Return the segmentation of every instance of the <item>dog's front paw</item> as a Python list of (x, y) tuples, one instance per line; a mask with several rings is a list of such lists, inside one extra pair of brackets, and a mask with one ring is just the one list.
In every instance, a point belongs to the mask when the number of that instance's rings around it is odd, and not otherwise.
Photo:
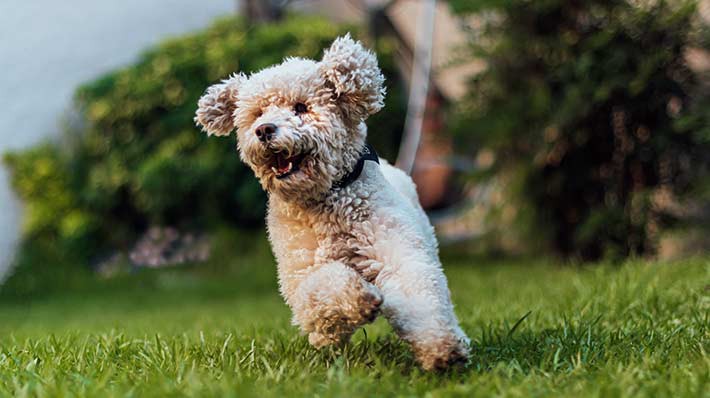
[(414, 342), (413, 346), (415, 354), (423, 369), (430, 370), (440, 371), (456, 365), (465, 365), (468, 361), (470, 353), (470, 344), (466, 339), (458, 338), (454, 336), (447, 336), (449, 337), (423, 342)]
[[(316, 348), (320, 348), (338, 343), (339, 343), (340, 339), (336, 336), (330, 335), (331, 336), (326, 335), (316, 332), (311, 332), (308, 336), (308, 340), (311, 345)], [(335, 336), (338, 339), (334, 339)]]
[(367, 282), (352, 269), (339, 262), (335, 262), (323, 266), (313, 273), (303, 282), (299, 288), (298, 300), (293, 304), (295, 322), (300, 325), (303, 331), (309, 334), (309, 342), (317, 347), (345, 342), (356, 329), (364, 324), (374, 321), (378, 315), (383, 301), (382, 295), (377, 287)]
[(358, 306), (360, 310), (360, 324), (371, 323), (379, 316), (383, 299), (381, 294), (373, 285), (373, 289), (366, 288), (364, 293), (361, 296)]
[(354, 285), (340, 293), (340, 299), (335, 302), (321, 302), (318, 309), (315, 313), (317, 319), (313, 323), (313, 330), (309, 335), (309, 342), (314, 346), (319, 348), (328, 345), (345, 343), (354, 331), (359, 327), (375, 320), (379, 314), (383, 300), (380, 292), (373, 286), (363, 281), (361, 286)]

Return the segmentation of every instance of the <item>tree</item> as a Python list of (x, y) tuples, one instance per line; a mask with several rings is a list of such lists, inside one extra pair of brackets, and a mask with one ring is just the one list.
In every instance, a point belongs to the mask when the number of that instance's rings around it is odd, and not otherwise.
[(242, 0), (242, 13), (246, 18), (249, 23), (254, 24), (274, 22), (280, 19), (283, 15), (283, 9), (288, 2), (287, 0), (283, 0), (279, 1), (275, 0)]
[(675, 219), (665, 211), (659, 198), (674, 198), (692, 191), (708, 173), (708, 115), (699, 104), (707, 103), (708, 94), (683, 59), (686, 48), (697, 43), (696, 1), (553, 0), (538, 1), (514, 0), (507, 1), (451, 2), (456, 10), (463, 14), (486, 11), (486, 28), (472, 46), (472, 55), (484, 58), (489, 68), (471, 82), (469, 95), (459, 108), (458, 140), (493, 152), (496, 160), (486, 176), (508, 175), (516, 183), (508, 193), (523, 208), (531, 208), (530, 229), (559, 254), (593, 260), (605, 256), (623, 256), (653, 253), (659, 228), (670, 225)]

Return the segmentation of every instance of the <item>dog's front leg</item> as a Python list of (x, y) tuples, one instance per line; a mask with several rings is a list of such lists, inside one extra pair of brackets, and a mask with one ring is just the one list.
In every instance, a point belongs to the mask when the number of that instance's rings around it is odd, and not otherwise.
[(293, 320), (303, 332), (308, 333), (310, 343), (317, 347), (346, 341), (356, 328), (374, 319), (382, 302), (382, 297), (377, 287), (369, 283), (357, 272), (342, 262), (333, 260), (330, 252), (307, 223), (291, 217), (278, 206), (271, 206), (267, 219), (269, 236), (278, 265), (280, 291), (293, 312)]
[(382, 296), (377, 288), (363, 279), (356, 271), (339, 261), (334, 261), (319, 265), (315, 265), (304, 270), (308, 274), (303, 276), (290, 301), (294, 314), (294, 320), (303, 330), (309, 334), (309, 342), (317, 347), (333, 344), (337, 344), (347, 341), (354, 331), (362, 325), (373, 321), (377, 316), (382, 300)]
[(399, 335), (411, 344), (417, 359), (425, 370), (446, 368), (453, 363), (466, 361), (469, 353), (469, 339), (461, 329), (453, 310), (446, 279), (437, 259), (423, 251), (412, 247), (408, 247), (390, 258), (390, 262), (379, 275), (375, 282), (385, 298), (382, 311)]

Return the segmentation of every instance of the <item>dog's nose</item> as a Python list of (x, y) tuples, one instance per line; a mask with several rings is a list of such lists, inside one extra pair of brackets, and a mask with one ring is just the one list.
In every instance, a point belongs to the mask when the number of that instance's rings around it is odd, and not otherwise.
[(277, 129), (276, 125), (270, 123), (266, 123), (260, 125), (256, 128), (255, 133), (261, 142), (265, 142), (271, 140), (275, 134)]

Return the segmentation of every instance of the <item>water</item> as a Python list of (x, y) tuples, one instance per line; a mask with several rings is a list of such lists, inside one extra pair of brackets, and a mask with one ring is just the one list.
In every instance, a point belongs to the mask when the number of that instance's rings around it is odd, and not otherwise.
[[(71, 96), (76, 86), (109, 70), (130, 63), (145, 48), (165, 38), (194, 30), (208, 25), (215, 17), (236, 11), (236, 0), (213, 0), (205, 1), (183, 0), (130, 0), (114, 1), (78, 0), (67, 2), (52, 0), (4, 0), (0, 5), (0, 152), (25, 147), (56, 135), (61, 131), (58, 125), (62, 114), (70, 105)], [(0, 170), (0, 280), (7, 274), (12, 253), (18, 239), (21, 220), (21, 207), (9, 188), (6, 170)]]

